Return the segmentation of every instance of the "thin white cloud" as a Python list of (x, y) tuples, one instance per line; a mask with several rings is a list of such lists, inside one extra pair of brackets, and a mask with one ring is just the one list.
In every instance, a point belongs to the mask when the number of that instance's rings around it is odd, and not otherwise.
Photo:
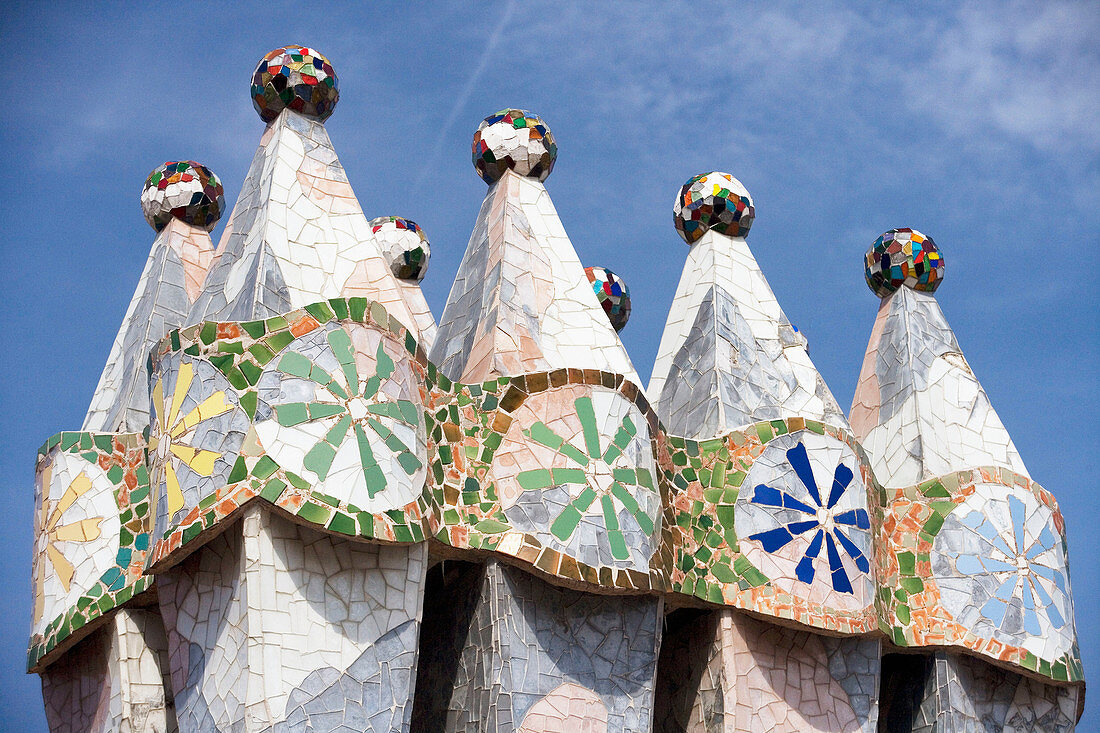
[(1093, 4), (1049, 3), (1014, 4), (1007, 6), (976, 5), (963, 7), (950, 21), (933, 26), (913, 55), (912, 64), (894, 63), (903, 87), (913, 101), (913, 107), (939, 121), (951, 134), (969, 134), (981, 128), (1027, 141), (1041, 151), (1057, 153), (1084, 152), (1092, 155), (1100, 151), (1100, 47), (1100, 6)]
[(477, 65), (459, 94), (446, 119), (436, 135), (436, 143), (430, 155), (425, 158), (422, 168), (411, 187), (410, 192), (414, 197), (420, 192), (425, 181), (442, 151), (442, 147), (447, 139), (446, 135), (464, 109), (472, 96), (507, 28), (514, 11), (515, 0), (507, 0), (499, 21), (487, 40)]
[[(977, 146), (997, 145), (990, 137), (1004, 137), (1013, 145), (1023, 141), (1040, 151), (1072, 157), (1100, 152), (1100, 11), (1095, 3), (1052, 2), (962, 5), (937, 14), (903, 5), (871, 5), (858, 9), (833, 4), (774, 6), (765, 9), (677, 4), (657, 6), (611, 5), (594, 14), (586, 3), (548, 11), (525, 6), (504, 43), (522, 49), (530, 38), (556, 38), (558, 62), (585, 71), (609, 107), (626, 116), (639, 114), (651, 121), (666, 120), (669, 133), (686, 128), (695, 120), (711, 123), (714, 113), (751, 105), (760, 117), (802, 105), (815, 108), (806, 115), (820, 122), (824, 104), (839, 129), (859, 126), (861, 135), (877, 133), (866, 125), (864, 100), (890, 99), (899, 116), (910, 115), (915, 126), (934, 125), (941, 134), (962, 138)], [(896, 130), (882, 130), (877, 135), (897, 146)]]

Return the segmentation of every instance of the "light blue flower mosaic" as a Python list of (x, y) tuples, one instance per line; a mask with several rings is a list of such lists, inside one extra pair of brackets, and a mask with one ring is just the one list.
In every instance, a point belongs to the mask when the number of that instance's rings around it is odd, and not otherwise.
[(961, 507), (947, 518), (933, 545), (931, 559), (943, 606), (960, 622), (982, 635), (991, 635), (1001, 641), (1026, 648), (1044, 659), (1057, 658), (1073, 644), (1069, 583), (1062, 540), (1054, 528), (1051, 510), (1028, 493), (991, 485), (980, 485)]

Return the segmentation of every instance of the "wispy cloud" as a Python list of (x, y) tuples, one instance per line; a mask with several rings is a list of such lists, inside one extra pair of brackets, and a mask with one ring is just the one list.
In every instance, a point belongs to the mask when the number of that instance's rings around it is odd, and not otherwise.
[(426, 157), (420, 172), (410, 188), (410, 193), (413, 197), (422, 190), (422, 186), (439, 158), (443, 146), (447, 139), (446, 135), (465, 108), (474, 92), (496, 50), (514, 12), (515, 0), (507, 0), (499, 21), (487, 40), (477, 64), (458, 96), (443, 124), (437, 132), (435, 145), (430, 155)]
[[(626, 115), (644, 114), (648, 120), (667, 120), (669, 131), (729, 110), (765, 118), (803, 106), (817, 125), (831, 116), (839, 128), (861, 127), (883, 109), (865, 110), (863, 102), (872, 98), (893, 100), (893, 111), (919, 125), (934, 125), (942, 135), (971, 137), (978, 140), (1006, 135), (1014, 144), (1022, 140), (1042, 152), (1069, 155), (1100, 153), (1100, 6), (1096, 3), (1051, 2), (1042, 4), (970, 5), (916, 11), (906, 6), (777, 5), (759, 10), (721, 6), (705, 8), (705, 24), (698, 18), (704, 8), (672, 4), (637, 12), (636, 6), (612, 6), (597, 15), (575, 4), (554, 15), (524, 7), (507, 41), (520, 49), (528, 38), (546, 36), (560, 39), (560, 53), (573, 68), (587, 69), (607, 104)], [(891, 129), (882, 134), (897, 146), (897, 137)], [(876, 132), (869, 128), (859, 130), (861, 137)]]
[(1041, 150), (1054, 153), (1076, 151), (1094, 154), (1100, 151), (1100, 7), (1095, 3), (1055, 3), (965, 6), (946, 21), (929, 26), (911, 58), (896, 59), (893, 64), (915, 112), (926, 114), (941, 123), (950, 134), (966, 134), (981, 128), (1022, 139)]

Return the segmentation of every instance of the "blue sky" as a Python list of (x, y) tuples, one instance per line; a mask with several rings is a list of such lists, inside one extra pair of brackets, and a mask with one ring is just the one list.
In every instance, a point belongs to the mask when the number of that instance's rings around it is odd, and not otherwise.
[[(1, 536), (0, 661), (0, 730), (45, 730), (37, 677), (22, 674), (29, 619), (34, 456), (39, 445), (57, 430), (78, 429), (154, 235), (140, 214), (139, 195), (147, 172), (166, 159), (197, 159), (221, 176), (232, 205), (264, 127), (247, 98), (250, 73), (264, 52), (289, 42), (313, 46), (330, 58), (341, 80), (341, 100), (327, 127), (367, 216), (402, 215), (421, 223), (434, 248), (423, 290), (439, 316), (486, 188), (469, 164), (469, 141), (481, 118), (506, 105), (532, 109), (548, 122), (559, 143), (559, 162), (546, 184), (583, 263), (605, 265), (623, 276), (633, 292), (633, 316), (622, 337), (641, 375), (648, 376), (687, 249), (672, 227), (672, 201), (681, 183), (696, 173), (723, 169), (745, 182), (758, 209), (749, 243), (788, 316), (808, 336), (812, 357), (842, 406), (849, 406), (878, 302), (863, 283), (862, 255), (881, 231), (909, 225), (935, 238), (947, 260), (947, 275), (936, 297), (1034, 478), (1055, 494), (1067, 519), (1078, 626), (1087, 676), (1100, 671), (1100, 623), (1091, 611), (1100, 595), (1100, 553), (1096, 552), (1097, 431), (1100, 331), (1095, 255), (1100, 223), (1100, 9), (1096, 3), (888, 4), (531, 3), (367, 4), (355, 11), (270, 1), (234, 4), (231, 12), (181, 4), (9, 4), (0, 30), (10, 60), (1, 134), (0, 277), (3, 281), (0, 404), (0, 488), (6, 508)], [(1100, 729), (1100, 695), (1091, 694), (1081, 729)]]

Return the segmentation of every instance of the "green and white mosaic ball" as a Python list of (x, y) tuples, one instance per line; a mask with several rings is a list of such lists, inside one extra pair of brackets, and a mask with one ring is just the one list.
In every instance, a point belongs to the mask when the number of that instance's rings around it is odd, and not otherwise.
[(413, 221), (394, 216), (387, 216), (374, 219), (369, 223), (386, 262), (394, 276), (400, 279), (420, 282), (426, 274), (430, 257), (430, 243), (419, 226)]
[(210, 169), (194, 161), (169, 161), (154, 169), (146, 179), (141, 197), (141, 206), (147, 222), (157, 231), (162, 230), (174, 217), (192, 225), (211, 231), (220, 218), (225, 206), (223, 185)]

